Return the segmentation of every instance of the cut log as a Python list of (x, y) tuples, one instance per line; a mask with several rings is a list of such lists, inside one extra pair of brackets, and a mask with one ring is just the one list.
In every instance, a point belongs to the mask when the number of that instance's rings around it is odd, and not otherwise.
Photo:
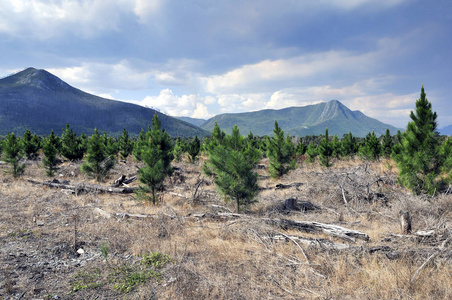
[(125, 175), (121, 175), (120, 177), (115, 180), (111, 186), (114, 187), (118, 187), (125, 181), (126, 177)]

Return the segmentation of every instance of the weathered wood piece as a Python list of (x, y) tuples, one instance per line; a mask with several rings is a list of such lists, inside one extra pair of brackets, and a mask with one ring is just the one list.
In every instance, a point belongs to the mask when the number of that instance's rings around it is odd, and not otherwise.
[(267, 237), (271, 240), (278, 241), (284, 241), (288, 242), (289, 240), (293, 240), (305, 246), (323, 249), (332, 250), (346, 250), (352, 248), (348, 244), (336, 243), (326, 239), (320, 239), (308, 238), (299, 236), (291, 235), (286, 235), (276, 234), (269, 237)]
[(83, 183), (73, 184), (59, 183), (58, 180), (38, 182), (31, 180), (28, 181), (34, 184), (38, 184), (48, 186), (54, 188), (64, 189), (71, 190), (73, 193), (78, 194), (85, 192), (98, 192), (119, 193), (132, 193), (138, 188), (122, 187), (114, 187)]
[(115, 180), (111, 186), (114, 187), (118, 187), (125, 181), (126, 177), (126, 176), (122, 174), (120, 177)]
[(294, 187), (298, 187), (304, 184), (299, 182), (293, 182), (295, 183), (285, 184), (281, 184), (283, 183), (276, 184), (275, 189), (284, 189)]
[(303, 232), (311, 233), (316, 232), (320, 232), (347, 240), (351, 241), (355, 241), (355, 239), (359, 239), (367, 241), (371, 238), (368, 235), (362, 232), (355, 230), (348, 229), (340, 226), (316, 222), (306, 221), (295, 221), (287, 219), (266, 219), (266, 223), (272, 225), (276, 225), (284, 229), (296, 229)]
[(411, 217), (408, 211), (400, 211), (399, 214), (400, 222), (401, 234), (410, 234), (412, 230), (411, 221)]

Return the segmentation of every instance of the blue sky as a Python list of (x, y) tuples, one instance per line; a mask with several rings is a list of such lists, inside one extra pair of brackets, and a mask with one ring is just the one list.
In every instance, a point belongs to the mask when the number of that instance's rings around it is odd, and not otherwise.
[(404, 128), (409, 120), (409, 112), (413, 110), (423, 83), (428, 98), (437, 112), (440, 127), (452, 124), (452, 2), (448, 0), (281, 0), (275, 1), (253, 0), (180, 1), (148, 0), (0, 0), (0, 76), (5, 76), (28, 67), (45, 69), (74, 86), (88, 92), (105, 97), (153, 107), (174, 116), (187, 116), (206, 119), (220, 113), (252, 111), (269, 108), (276, 109), (292, 106), (301, 106), (337, 99), (353, 110), (360, 110), (367, 115), (393, 125)]

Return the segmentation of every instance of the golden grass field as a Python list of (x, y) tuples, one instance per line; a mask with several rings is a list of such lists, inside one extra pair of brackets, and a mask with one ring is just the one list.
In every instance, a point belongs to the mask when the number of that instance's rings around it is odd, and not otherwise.
[[(168, 181), (157, 206), (138, 200), (134, 194), (116, 194), (92, 192), (75, 195), (66, 190), (56, 189), (32, 183), (48, 181), (39, 161), (28, 162), (25, 174), (17, 180), (3, 172), (9, 167), (2, 163), (0, 177), (0, 299), (452, 299), (452, 194), (432, 198), (412, 195), (397, 183), (397, 170), (391, 161), (368, 162), (355, 158), (336, 162), (330, 169), (299, 161), (298, 168), (277, 180), (268, 177), (265, 169), (259, 169), (261, 191), (257, 198), (259, 202), (249, 207), (245, 215), (218, 218), (218, 214), (235, 212), (234, 202), (224, 202), (224, 197), (218, 194), (212, 181), (201, 173), (202, 159), (194, 165), (185, 160), (173, 164), (180, 169)], [(306, 233), (269, 224), (265, 219), (284, 219), (332, 224), (363, 232), (370, 237), (369, 241), (344, 239), (321, 233)], [(97, 183), (80, 172), (80, 163), (63, 162), (54, 178), (75, 183)], [(129, 177), (137, 174), (139, 164), (130, 158), (126, 163), (118, 163), (102, 185), (108, 185), (123, 173)], [(284, 209), (284, 201), (291, 198), (312, 203), (317, 209), (310, 211), (289, 211)], [(413, 234), (401, 235), (398, 221), (400, 210), (408, 210), (412, 216)], [(276, 240), (275, 235), (296, 236), (322, 242), (315, 246), (307, 246), (291, 238)], [(277, 183), (291, 184), (295, 182), (302, 184), (297, 187), (274, 189)], [(323, 246), (331, 242), (348, 246), (344, 249)], [(431, 231), (427, 238), (415, 235), (419, 231)], [(147, 215), (145, 217), (125, 217), (119, 213)], [(202, 180), (194, 200), (195, 186)], [(108, 216), (99, 214), (97, 209), (107, 212)], [(137, 180), (129, 186), (138, 186)]]

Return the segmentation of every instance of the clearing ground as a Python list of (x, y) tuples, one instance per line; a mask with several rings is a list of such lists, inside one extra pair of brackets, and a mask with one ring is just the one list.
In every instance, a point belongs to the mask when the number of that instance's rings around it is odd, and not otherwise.
[[(225, 203), (224, 198), (218, 194), (212, 181), (201, 173), (202, 160), (195, 164), (184, 161), (174, 164), (176, 171), (168, 181), (157, 206), (138, 200), (134, 194), (101, 193), (94, 191), (72, 193), (69, 189), (57, 189), (35, 183), (53, 180), (46, 177), (39, 161), (28, 161), (25, 175), (18, 179), (2, 172), (9, 167), (3, 163), (0, 168), (0, 299), (452, 299), (452, 194), (432, 198), (412, 195), (396, 183), (396, 170), (388, 159), (370, 163), (357, 158), (338, 162), (330, 169), (300, 162), (298, 168), (279, 180), (268, 178), (265, 159), (258, 167), (260, 190), (257, 203), (249, 207), (246, 214), (236, 215), (234, 203)], [(59, 183), (74, 184), (84, 183), (98, 184), (80, 172), (80, 163), (62, 162), (55, 178)], [(137, 175), (138, 163), (130, 159), (125, 163), (118, 163), (109, 177), (101, 184), (107, 186), (123, 173), (128, 178)], [(412, 221), (412, 233), (401, 235), (399, 216), (400, 211), (409, 211)], [(317, 229), (318, 222), (352, 230), (351, 234)], [(292, 210), (285, 209), (286, 201), (294, 206)], [(128, 186), (135, 187), (139, 184), (135, 181)]]

